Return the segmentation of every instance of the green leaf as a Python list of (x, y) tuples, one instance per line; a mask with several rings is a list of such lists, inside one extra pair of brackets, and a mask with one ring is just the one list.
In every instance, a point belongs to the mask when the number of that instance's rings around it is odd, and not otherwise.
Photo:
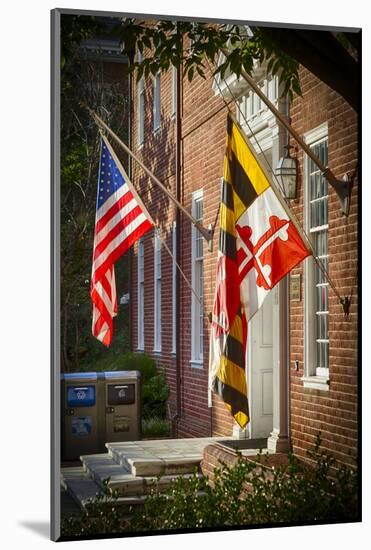
[(206, 77), (204, 71), (198, 66), (196, 66), (196, 69), (198, 73), (201, 77), (205, 79)]
[(191, 66), (188, 71), (187, 77), (188, 75), (188, 81), (191, 82), (193, 78), (194, 74), (194, 66)]
[(151, 43), (151, 39), (147, 36), (145, 34), (142, 38), (143, 43), (147, 48), (151, 49), (152, 45)]

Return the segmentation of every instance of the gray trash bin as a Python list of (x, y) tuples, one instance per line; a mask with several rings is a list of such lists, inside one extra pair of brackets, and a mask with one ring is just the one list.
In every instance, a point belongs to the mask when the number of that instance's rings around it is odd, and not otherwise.
[(101, 373), (104, 383), (105, 423), (105, 442), (112, 442), (136, 440), (140, 439), (141, 429), (140, 388), (140, 371), (113, 371), (109, 372)]
[(80, 455), (100, 452), (101, 448), (101, 444), (99, 434), (103, 429), (99, 424), (99, 415), (103, 416), (99, 411), (100, 390), (98, 382), (98, 377), (96, 373), (90, 372), (88, 373), (70, 373), (62, 375), (62, 409), (63, 413), (62, 418), (62, 432), (63, 436), (62, 457), (65, 460), (73, 460), (78, 459)]

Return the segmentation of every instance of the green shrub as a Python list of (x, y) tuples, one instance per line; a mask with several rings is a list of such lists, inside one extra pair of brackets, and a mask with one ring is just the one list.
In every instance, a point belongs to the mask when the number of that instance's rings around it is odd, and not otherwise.
[(127, 514), (127, 508), (117, 506), (117, 495), (112, 495), (107, 486), (110, 478), (104, 481), (103, 494), (91, 499), (91, 503), (87, 505), (85, 510), (78, 516), (62, 517), (61, 532), (62, 537), (73, 537), (116, 533), (125, 531), (128, 527)]
[(165, 377), (164, 373), (159, 373), (151, 378), (145, 383), (142, 386), (142, 419), (149, 419), (156, 417), (164, 419), (166, 416), (166, 402), (169, 396), (170, 390)]
[(148, 382), (157, 373), (156, 364), (153, 358), (144, 353), (126, 352), (122, 357), (120, 370), (136, 370), (140, 371), (141, 375), (141, 380), (142, 386)]
[(153, 491), (139, 511), (116, 507), (115, 497), (108, 496), (93, 500), (88, 512), (84, 512), (79, 518), (67, 518), (62, 525), (63, 535), (77, 535), (181, 529), (215, 528), (247, 525), (325, 523), (358, 521), (358, 488), (356, 471), (349, 467), (336, 465), (331, 455), (326, 451), (321, 451), (319, 438), (314, 451), (308, 454), (313, 462), (312, 467), (290, 454), (287, 465), (279, 465), (272, 469), (261, 467), (239, 456), (236, 466), (230, 467), (225, 465), (215, 470), (214, 485), (209, 484), (207, 478), (195, 474), (189, 478), (178, 477), (169, 488), (161, 493), (157, 490)]
[(224, 465), (215, 471), (215, 478), (213, 486), (204, 478), (200, 478), (195, 474), (190, 479), (177, 478), (170, 488), (163, 493), (154, 492), (146, 501), (142, 513), (134, 515), (129, 528), (134, 531), (165, 529), (187, 529), (226, 527), (247, 525), (291, 523), (343, 522), (356, 520), (358, 516), (357, 503), (358, 486), (356, 473), (351, 467), (341, 466), (336, 469), (334, 477), (330, 473), (334, 465), (334, 459), (325, 451), (321, 451), (318, 440), (314, 451), (308, 454), (314, 462), (312, 467), (290, 454), (288, 463), (271, 469), (258, 466), (252, 462), (244, 460), (240, 455), (236, 465), (232, 467)]
[(164, 436), (169, 435), (170, 431), (170, 425), (169, 421), (164, 418), (154, 416), (150, 418), (142, 418), (142, 434), (144, 437), (155, 436)]

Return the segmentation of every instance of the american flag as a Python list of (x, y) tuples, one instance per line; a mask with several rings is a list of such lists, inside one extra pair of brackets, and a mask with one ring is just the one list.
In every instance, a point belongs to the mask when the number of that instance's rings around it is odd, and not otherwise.
[(91, 284), (91, 297), (93, 305), (93, 311), (92, 332), (95, 337), (108, 347), (111, 343), (113, 332), (113, 317), (117, 315), (117, 303), (114, 264), (137, 240), (153, 227), (150, 217), (129, 180), (121, 164), (106, 138), (102, 135), (101, 146), (101, 153), (99, 169), (97, 198)]

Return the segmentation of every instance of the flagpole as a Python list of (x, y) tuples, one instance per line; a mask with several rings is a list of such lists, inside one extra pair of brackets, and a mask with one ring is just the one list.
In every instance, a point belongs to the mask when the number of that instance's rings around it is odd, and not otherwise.
[(100, 129), (100, 134), (110, 153), (123, 178), (130, 190), (133, 195), (147, 217), (154, 227), (162, 243), (170, 256), (175, 263), (177, 267), (183, 278), (195, 297), (201, 305), (201, 300), (200, 298), (192, 286), (192, 285), (182, 270), (168, 246), (164, 239), (162, 238), (160, 233), (160, 229), (148, 211), (127, 174), (115, 152), (107, 139), (104, 135)]
[(207, 230), (203, 225), (194, 218), (189, 212), (170, 192), (162, 183), (144, 164), (139, 157), (136, 156), (131, 150), (113, 131), (93, 110), (86, 106), (87, 109), (99, 127), (107, 131), (112, 137), (125, 151), (128, 154), (138, 163), (145, 172), (164, 192), (176, 205), (189, 219), (194, 226), (195, 226), (205, 239), (208, 242), (212, 240), (212, 233)]
[[(349, 296), (341, 297), (336, 287), (323, 263), (317, 258), (315, 251), (311, 242), (305, 231), (304, 231), (295, 215), (290, 209), (279, 190), (277, 188), (273, 181), (267, 173), (263, 165), (260, 164), (253, 148), (243, 129), (230, 109), (221, 89), (220, 85), (217, 80), (215, 80), (222, 98), (228, 109), (229, 114), (239, 129), (242, 137), (250, 150), (256, 161), (260, 166), (271, 185), (272, 189), (288, 216), (292, 221), (302, 239), (306, 242), (307, 246), (311, 253), (314, 261), (317, 265), (335, 293), (344, 309), (344, 314), (349, 315), (350, 300)], [(230, 87), (226, 81), (224, 81), (237, 107), (251, 131), (260, 148), (259, 142), (254, 133), (251, 129), (245, 115), (243, 114), (239, 105)], [(272, 174), (274, 175), (273, 169)]]
[(313, 257), (313, 259), (329, 283), (334, 292), (343, 306), (347, 307), (349, 298), (347, 297), (342, 297), (336, 288), (328, 272), (322, 263), (317, 257), (311, 241), (305, 232), (301, 227), (298, 221), (291, 211), (289, 207), (286, 203), (282, 195), (265, 169), (264, 166), (259, 163), (254, 149), (249, 142), (249, 141), (233, 113), (229, 111), (229, 115), (233, 120), (233, 121), (240, 130), (242, 136), (251, 153), (254, 157), (256, 161), (260, 166), (265, 176), (270, 183), (272, 189), (284, 210), (289, 218), (295, 226), (299, 234), (307, 246)]
[[(301, 147), (317, 166), (333, 188), (337, 194), (341, 205), (342, 211), (345, 215), (349, 215), (350, 197), (352, 183), (347, 180), (337, 180), (329, 167), (326, 167), (289, 123), (283, 115), (261, 90), (252, 77), (242, 67), (241, 71), (241, 75), (265, 104)], [(224, 47), (220, 50), (227, 58), (230, 52)]]

